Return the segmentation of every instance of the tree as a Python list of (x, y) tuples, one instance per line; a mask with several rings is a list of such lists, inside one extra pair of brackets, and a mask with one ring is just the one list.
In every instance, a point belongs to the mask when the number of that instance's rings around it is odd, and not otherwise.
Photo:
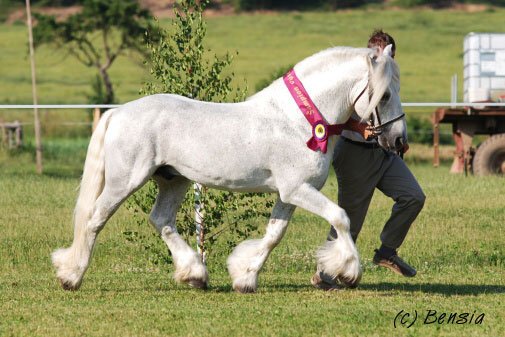
[[(161, 39), (149, 40), (150, 58), (148, 62), (155, 81), (146, 83), (141, 91), (142, 94), (173, 93), (201, 100), (219, 102), (232, 100), (237, 101), (245, 98), (245, 90), (237, 89), (233, 95), (234, 90), (231, 84), (233, 73), (228, 75), (224, 72), (234, 59), (228, 52), (222, 59), (216, 55), (208, 56), (203, 43), (206, 33), (206, 26), (201, 14), (210, 1), (181, 0), (178, 8), (174, 9), (175, 16), (170, 31), (161, 30)], [(195, 197), (195, 193), (188, 192), (177, 216), (178, 233), (189, 239), (195, 235), (194, 221), (195, 213), (194, 203), (201, 203), (205, 205), (205, 240), (200, 242), (198, 247), (201, 252), (208, 252), (217, 239), (224, 233), (229, 233), (226, 248), (231, 249), (237, 239), (242, 239), (257, 231), (259, 221), (267, 220), (274, 200), (263, 195), (243, 194), (205, 190), (202, 194)], [(148, 251), (150, 260), (156, 264), (165, 265), (170, 260), (166, 255), (166, 249), (158, 244), (158, 235), (144, 235), (136, 231), (126, 231), (125, 235), (127, 240), (138, 244), (141, 249)], [(149, 213), (155, 201), (157, 189), (154, 182), (150, 182), (128, 200), (127, 207), (136, 214), (144, 214), (137, 218), (137, 223), (143, 227), (145, 222), (145, 215)]]
[[(172, 31), (162, 30), (156, 33), (155, 37), (148, 34), (148, 46), (151, 56), (149, 62), (152, 74), (156, 82), (148, 82), (140, 92), (144, 94), (171, 93), (206, 101), (222, 102), (228, 100), (233, 90), (231, 84), (233, 73), (226, 75), (223, 71), (232, 64), (233, 57), (229, 52), (221, 58), (216, 55), (207, 58), (205, 53), (211, 51), (205, 49), (203, 42), (206, 35), (206, 25), (202, 15), (205, 8), (209, 4), (209, 0), (182, 0), (179, 4), (180, 8), (174, 8), (175, 19), (172, 23)], [(239, 88), (232, 99), (236, 101), (245, 98), (246, 91)]]
[(82, 11), (69, 17), (64, 21), (57, 21), (54, 16), (36, 14), (35, 17), (38, 22), (34, 30), (34, 38), (35, 46), (46, 44), (51, 45), (64, 50), (74, 57), (81, 63), (88, 67), (95, 67), (105, 88), (104, 104), (114, 103), (115, 97), (112, 82), (109, 75), (109, 70), (116, 58), (130, 50), (146, 56), (145, 39), (145, 31), (149, 31), (151, 40), (157, 39), (157, 28), (148, 10), (141, 8), (136, 0), (84, 0)]

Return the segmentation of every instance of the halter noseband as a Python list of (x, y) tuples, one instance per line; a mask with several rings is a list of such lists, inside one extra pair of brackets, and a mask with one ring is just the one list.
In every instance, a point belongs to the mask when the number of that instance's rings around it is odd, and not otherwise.
[(376, 137), (381, 134), (382, 134), (382, 129), (386, 126), (403, 118), (404, 118), (405, 114), (406, 113), (403, 113), (398, 116), (397, 116), (386, 122), (382, 123), (379, 116), (378, 109), (379, 108), (375, 107), (374, 112), (378, 125), (374, 125), (374, 123), (372, 119), (371, 122), (372, 124), (368, 127), (372, 134), (372, 137)]
[[(405, 112), (399, 115), (386, 122), (382, 123), (379, 114), (378, 107), (376, 106), (373, 111), (378, 124), (376, 126), (373, 119), (371, 115), (366, 131), (367, 131), (368, 135), (366, 138), (368, 140), (374, 138), (376, 138), (383, 133), (382, 129), (386, 126), (401, 119), (405, 117)], [(356, 110), (355, 105), (361, 97), (365, 92), (369, 85), (369, 83), (367, 83), (363, 90), (359, 94), (354, 101), (352, 105), (355, 112)]]

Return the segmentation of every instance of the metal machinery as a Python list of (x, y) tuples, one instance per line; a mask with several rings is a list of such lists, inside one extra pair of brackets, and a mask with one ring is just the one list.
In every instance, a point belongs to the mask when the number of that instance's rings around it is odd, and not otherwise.
[[(460, 108), (439, 108), (433, 113), (434, 136), (434, 165), (439, 166), (439, 131), (440, 123), (452, 123), (452, 131), (456, 147), (451, 172), (455, 173), (472, 172), (477, 175), (500, 174), (505, 176), (505, 106), (495, 106), (501, 102), (505, 103), (505, 33), (470, 33), (464, 39), (464, 102), (481, 103), (481, 104)], [(472, 143), (474, 135), (490, 135), (487, 139), (475, 149)]]

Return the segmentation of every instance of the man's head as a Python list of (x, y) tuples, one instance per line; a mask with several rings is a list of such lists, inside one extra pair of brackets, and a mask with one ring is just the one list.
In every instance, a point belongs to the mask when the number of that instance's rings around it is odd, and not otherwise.
[(392, 56), (394, 59), (396, 48), (395, 42), (393, 38), (393, 37), (386, 33), (381, 30), (383, 29), (378, 29), (374, 30), (369, 39), (367, 47), (370, 48), (379, 48), (381, 52), (382, 52), (387, 45), (391, 44), (392, 46)]

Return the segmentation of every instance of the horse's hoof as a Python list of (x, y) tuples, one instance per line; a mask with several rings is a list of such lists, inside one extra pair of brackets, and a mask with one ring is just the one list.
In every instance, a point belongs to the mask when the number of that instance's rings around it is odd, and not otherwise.
[(338, 281), (343, 285), (348, 288), (350, 288), (352, 289), (357, 287), (360, 281), (361, 277), (359, 277), (356, 279), (351, 279), (346, 277), (342, 277), (340, 276), (336, 278), (338, 279)]
[(59, 281), (62, 288), (67, 291), (75, 291), (79, 289), (80, 287), (80, 283), (76, 284), (74, 284), (68, 280), (66, 281), (60, 278), (58, 278)]
[(194, 288), (205, 290), (209, 289), (208, 288), (208, 286), (207, 282), (200, 279), (191, 279), (187, 281), (187, 283), (188, 285)]
[(241, 286), (235, 285), (234, 284), (233, 288), (236, 292), (244, 294), (253, 293), (257, 292), (256, 291), (256, 287), (254, 287), (246, 285)]

